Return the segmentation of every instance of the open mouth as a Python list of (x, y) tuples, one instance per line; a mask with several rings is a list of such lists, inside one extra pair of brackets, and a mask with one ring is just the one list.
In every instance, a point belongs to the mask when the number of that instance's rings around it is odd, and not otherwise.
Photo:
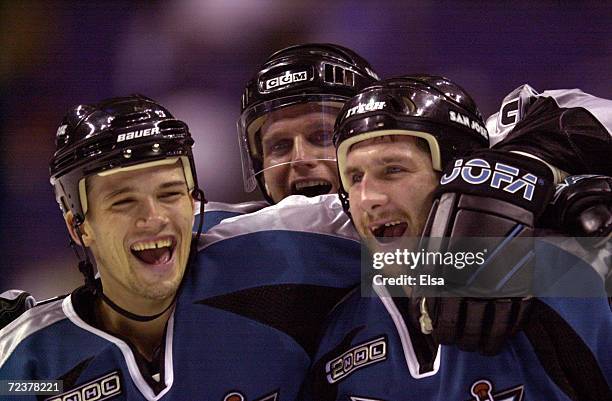
[(144, 263), (152, 265), (159, 265), (167, 263), (172, 259), (173, 253), (176, 246), (176, 241), (170, 238), (161, 239), (152, 241), (143, 241), (132, 244), (130, 248), (131, 253), (137, 258)]
[(310, 197), (327, 194), (331, 191), (332, 187), (331, 183), (325, 180), (306, 180), (302, 181), (296, 182), (291, 185), (291, 195), (301, 195), (305, 196)]
[(397, 220), (395, 221), (391, 221), (378, 226), (374, 226), (370, 228), (372, 234), (378, 242), (385, 243), (393, 242), (396, 239), (403, 236), (407, 229), (409, 225), (404, 221)]

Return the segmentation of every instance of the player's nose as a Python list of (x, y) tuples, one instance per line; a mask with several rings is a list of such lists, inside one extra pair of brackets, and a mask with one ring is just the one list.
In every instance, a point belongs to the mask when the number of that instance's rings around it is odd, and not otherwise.
[(293, 144), (292, 155), (291, 161), (296, 168), (302, 167), (311, 168), (316, 165), (316, 154), (314, 154), (312, 147), (304, 137), (299, 135), (294, 138)]
[(381, 183), (365, 174), (364, 176), (359, 184), (359, 190), (357, 194), (357, 200), (361, 208), (366, 211), (372, 211), (388, 203), (389, 198), (384, 188), (385, 188), (384, 183)]
[(165, 210), (154, 197), (148, 197), (140, 203), (139, 214), (136, 224), (138, 228), (156, 230), (163, 228), (169, 222), (169, 218), (166, 213)]

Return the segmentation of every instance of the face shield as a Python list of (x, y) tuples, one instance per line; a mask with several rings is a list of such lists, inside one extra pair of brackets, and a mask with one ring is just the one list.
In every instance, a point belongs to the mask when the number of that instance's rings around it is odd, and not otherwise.
[(238, 122), (238, 131), (240, 144), (245, 190), (251, 193), (258, 184), (275, 203), (290, 195), (300, 195), (313, 196), (336, 192), (338, 184), (335, 149), (332, 140), (334, 123), (345, 99), (338, 96), (309, 95), (305, 100), (304, 94), (263, 102), (245, 110)]

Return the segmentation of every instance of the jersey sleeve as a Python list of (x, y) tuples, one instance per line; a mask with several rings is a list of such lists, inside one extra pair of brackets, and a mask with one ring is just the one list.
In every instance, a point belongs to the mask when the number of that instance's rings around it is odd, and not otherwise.
[(603, 174), (608, 175), (612, 173), (612, 166), (609, 161), (609, 156), (612, 152), (612, 101), (587, 94), (578, 89), (552, 90), (539, 93), (528, 85), (523, 85), (509, 94), (502, 103), (500, 110), (487, 120), (487, 128), (490, 134), (491, 145), (505, 150), (528, 153), (570, 174)]

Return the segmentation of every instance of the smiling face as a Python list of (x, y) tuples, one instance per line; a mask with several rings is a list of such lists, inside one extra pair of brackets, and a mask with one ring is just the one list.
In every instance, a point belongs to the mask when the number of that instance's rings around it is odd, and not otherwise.
[(264, 179), (268, 193), (274, 201), (278, 202), (288, 196), (297, 194), (311, 196), (337, 192), (338, 181), (335, 157), (335, 150), (332, 143), (333, 129), (336, 116), (339, 109), (335, 107), (324, 107), (317, 103), (307, 103), (287, 107), (270, 113), (261, 129), (261, 140), (263, 157)]
[(353, 145), (349, 150), (343, 172), (349, 181), (348, 193), (352, 218), (360, 236), (373, 247), (388, 242), (392, 242), (400, 237), (415, 237), (421, 234), (433, 201), (433, 193), (438, 184), (439, 178), (432, 166), (430, 153), (422, 145), (418, 144), (416, 137), (395, 135), (368, 139)]
[(194, 216), (194, 202), (189, 193), (180, 160), (177, 163), (121, 172), (105, 176), (92, 176), (87, 179), (89, 209), (81, 229), (85, 245), (89, 247), (95, 259), (106, 295), (120, 305), (130, 305), (136, 312), (145, 313), (149, 304), (156, 305), (169, 302), (176, 292), (184, 274), (189, 254)]

